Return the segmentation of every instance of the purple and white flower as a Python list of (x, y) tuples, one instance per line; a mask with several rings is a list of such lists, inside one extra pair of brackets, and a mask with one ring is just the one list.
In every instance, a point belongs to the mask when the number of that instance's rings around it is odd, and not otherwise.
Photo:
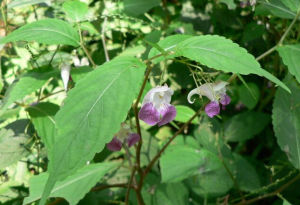
[(201, 97), (206, 96), (211, 102), (206, 105), (205, 110), (205, 111), (210, 118), (211, 118), (220, 113), (220, 103), (225, 110), (225, 106), (229, 104), (231, 100), (229, 96), (226, 93), (226, 87), (229, 83), (222, 81), (221, 82), (213, 83), (206, 83), (197, 88), (193, 89), (188, 95), (188, 102), (192, 104), (195, 101), (191, 101), (191, 97), (196, 94), (197, 94)]
[(139, 112), (139, 118), (145, 122), (146, 123), (153, 126), (154, 125), (158, 124), (158, 126), (161, 126), (168, 123), (174, 119), (176, 115), (176, 110), (174, 106), (170, 104), (171, 100), (171, 96), (173, 95), (173, 90), (166, 85), (162, 86), (158, 86), (154, 88), (151, 89), (146, 95), (143, 100), (141, 109)]
[(115, 134), (114, 139), (113, 137), (112, 141), (107, 144), (107, 148), (112, 151), (120, 151), (124, 143), (126, 143), (128, 147), (130, 147), (137, 143), (140, 139), (140, 138), (139, 134), (135, 133), (132, 133), (130, 128), (127, 124), (123, 123), (122, 122), (119, 132)]

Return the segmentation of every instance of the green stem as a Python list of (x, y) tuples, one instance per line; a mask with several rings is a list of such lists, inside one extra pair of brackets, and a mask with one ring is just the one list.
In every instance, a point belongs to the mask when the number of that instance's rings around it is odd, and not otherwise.
[(96, 67), (96, 65), (92, 58), (91, 57), (90, 53), (88, 51), (84, 45), (82, 34), (80, 27), (80, 26), (78, 23), (77, 25), (80, 38), (80, 45), (86, 55), (94, 68)]

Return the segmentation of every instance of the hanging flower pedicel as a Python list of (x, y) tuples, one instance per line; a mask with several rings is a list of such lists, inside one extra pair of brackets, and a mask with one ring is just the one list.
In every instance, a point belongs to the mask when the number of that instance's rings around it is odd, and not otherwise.
[(123, 123), (122, 122), (119, 132), (115, 134), (114, 139), (113, 137), (112, 141), (107, 144), (107, 148), (112, 151), (117, 151), (121, 150), (123, 143), (127, 143), (128, 147), (130, 147), (132, 146), (140, 140), (140, 136), (136, 133), (132, 133), (129, 126), (127, 124)]
[(171, 96), (173, 95), (173, 90), (171, 89), (166, 85), (162, 86), (159, 86), (155, 88), (152, 88), (146, 95), (143, 100), (141, 109), (139, 112), (139, 118), (148, 124), (153, 126), (154, 125), (158, 124), (158, 126), (161, 126), (168, 123), (174, 119), (176, 115), (176, 110), (174, 106), (170, 104), (171, 100)]
[(201, 96), (206, 96), (211, 102), (206, 105), (205, 110), (205, 111), (210, 118), (211, 118), (220, 113), (220, 103), (225, 109), (225, 106), (229, 104), (231, 100), (229, 96), (226, 93), (226, 87), (229, 83), (222, 81), (221, 82), (215, 83), (208, 83), (204, 84), (197, 88), (196, 88), (189, 92), (188, 97), (188, 102), (192, 104), (195, 101), (191, 101), (191, 97), (196, 94), (200, 95)]

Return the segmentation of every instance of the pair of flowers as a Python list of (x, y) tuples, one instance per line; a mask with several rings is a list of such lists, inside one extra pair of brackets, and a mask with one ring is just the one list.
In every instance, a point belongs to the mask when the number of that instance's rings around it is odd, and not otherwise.
[[(139, 118), (148, 124), (153, 125), (158, 124), (158, 127), (168, 123), (174, 119), (176, 115), (176, 110), (174, 106), (170, 104), (171, 100), (171, 96), (173, 95), (173, 91), (166, 85), (153, 88), (147, 93), (143, 101), (141, 109), (139, 113)], [(226, 87), (229, 83), (223, 81), (216, 83), (207, 83), (200, 86), (192, 90), (188, 95), (188, 103), (194, 103), (194, 101), (191, 101), (191, 97), (196, 94), (202, 96), (206, 96), (211, 102), (206, 105), (205, 110), (208, 116), (212, 118), (220, 113), (220, 104), (225, 110), (225, 106), (229, 104), (231, 100), (229, 96), (226, 93)]]
[[(173, 90), (166, 85), (153, 88), (147, 93), (143, 100), (141, 109), (139, 113), (139, 118), (151, 126), (156, 125), (161, 126), (168, 123), (173, 120), (176, 116), (176, 110), (174, 106), (170, 104), (171, 100), (171, 96), (173, 95)], [(188, 103), (194, 103), (194, 101), (191, 101), (191, 97), (196, 94), (201, 96), (205, 96), (211, 101), (205, 106), (205, 111), (210, 118), (211, 118), (220, 113), (220, 104), (225, 110), (225, 106), (229, 104), (231, 100), (229, 96), (226, 94), (226, 90), (227, 82), (222, 81), (217, 83), (207, 83), (200, 86), (192, 90), (188, 95)], [(107, 148), (112, 151), (118, 151), (123, 147), (121, 146), (126, 142), (129, 148), (140, 140), (140, 136), (138, 134), (130, 132), (130, 128), (123, 124), (122, 123), (120, 131), (116, 134), (111, 142), (107, 144)]]

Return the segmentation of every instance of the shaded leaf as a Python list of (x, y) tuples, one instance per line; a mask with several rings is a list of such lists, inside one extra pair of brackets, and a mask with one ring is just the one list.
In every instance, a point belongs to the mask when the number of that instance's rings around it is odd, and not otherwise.
[(9, 129), (1, 128), (0, 133), (0, 169), (4, 168), (16, 162), (26, 155), (28, 152), (25, 147), (26, 143), (29, 139), (23, 134), (16, 136), (16, 133), (11, 129)]
[(296, 45), (286, 45), (278, 47), (277, 50), (282, 59), (284, 64), (288, 67), (289, 72), (294, 76), (295, 76), (298, 82), (300, 83), (300, 68), (299, 64), (300, 54), (300, 44)]
[(253, 109), (257, 104), (259, 100), (260, 94), (260, 90), (256, 84), (254, 83), (248, 83), (248, 89), (245, 85), (241, 85), (238, 89), (239, 96), (242, 103), (249, 109)]
[(274, 102), (273, 107), (273, 112), (272, 116), (274, 129), (276, 138), (278, 143), (280, 147), (286, 154), (291, 162), (296, 168), (300, 169), (300, 105), (300, 89), (299, 85), (291, 76), (287, 76), (284, 81), (288, 85), (292, 92), (292, 94), (285, 93), (282, 89), (278, 89), (276, 93)]
[(270, 120), (270, 116), (264, 113), (259, 112), (255, 112), (249, 111), (250, 112), (246, 112), (238, 114), (234, 116), (225, 122), (224, 127), (224, 132), (225, 138), (226, 140), (235, 142), (238, 141), (244, 141), (250, 139), (261, 132), (269, 122)]
[(51, 4), (51, 1), (49, 0), (14, 0), (10, 2), (7, 6), (8, 9), (13, 8), (23, 7), (33, 5), (42, 3)]
[(8, 108), (10, 105), (16, 101), (23, 99), (26, 95), (28, 95), (42, 87), (50, 78), (58, 74), (58, 70), (47, 71), (49, 70), (42, 70), (40, 71), (32, 71), (25, 74), (20, 77), (18, 81), (14, 82), (8, 89), (5, 94), (5, 96), (2, 107), (3, 110)]
[(159, 5), (160, 3), (160, 1), (158, 0), (146, 0), (148, 1), (140, 0), (124, 0), (124, 12), (129, 15), (134, 16), (138, 16), (146, 12), (152, 8)]
[(55, 122), (54, 117), (56, 113), (59, 109), (59, 106), (55, 104), (47, 102), (43, 103), (40, 103), (36, 105), (30, 106), (32, 107), (27, 108), (27, 110), (31, 118), (33, 124), (38, 134), (41, 138), (47, 149), (47, 150), (51, 150), (52, 147), (54, 142), (55, 130)]
[(287, 6), (283, 4), (281, 0), (262, 0), (258, 1), (259, 5), (256, 10), (256, 14), (264, 14), (264, 11), (266, 11), (271, 14), (277, 17), (289, 19), (291, 19), (295, 18), (296, 14), (296, 12), (295, 11), (291, 11)]

